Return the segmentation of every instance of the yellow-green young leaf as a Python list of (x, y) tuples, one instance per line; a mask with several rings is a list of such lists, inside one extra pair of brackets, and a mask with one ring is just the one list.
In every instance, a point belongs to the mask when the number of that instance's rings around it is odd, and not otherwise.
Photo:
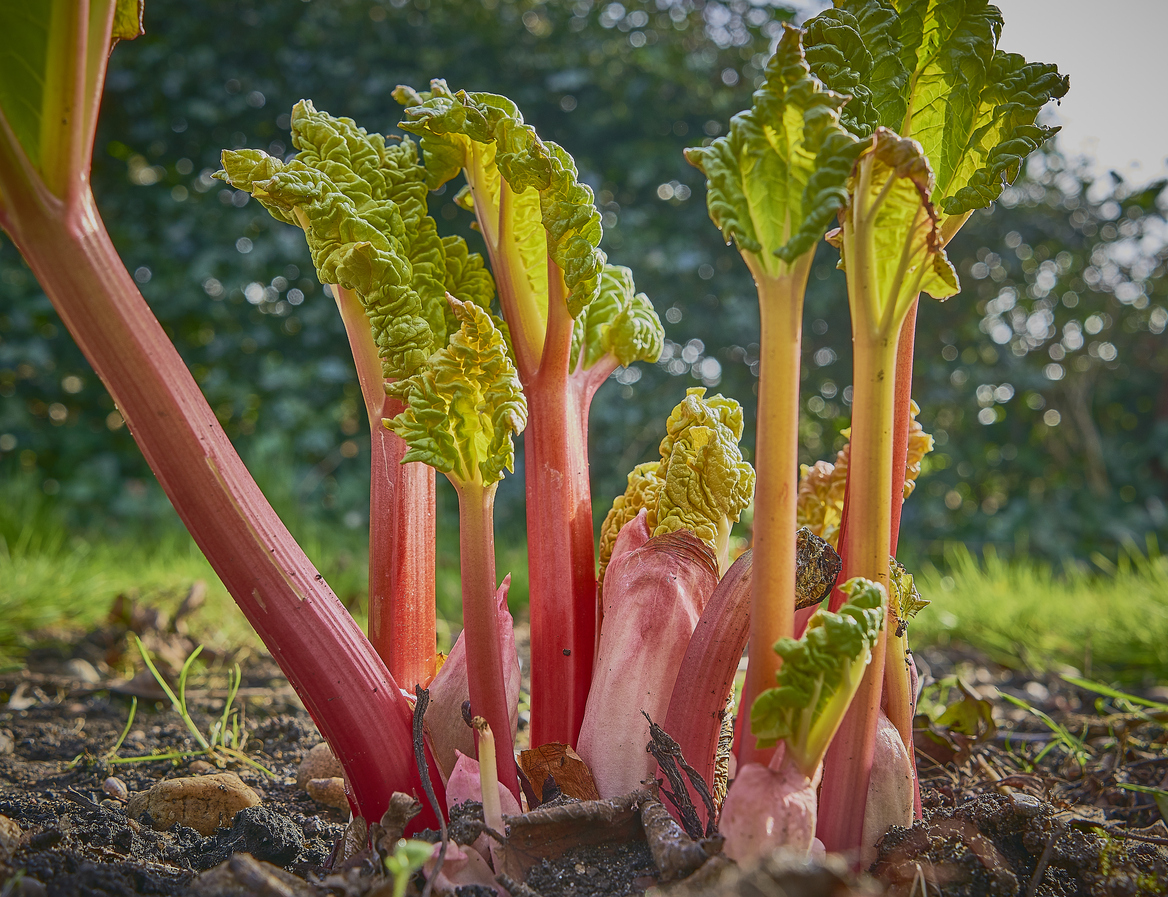
[(446, 269), (443, 244), (434, 221), (427, 213), (427, 175), (419, 160), (417, 145), (410, 139), (387, 141), (382, 135), (369, 133), (349, 118), (335, 118), (316, 109), (309, 100), (295, 104), (291, 118), (292, 142), (298, 153), (296, 161), (322, 172), (353, 202), (361, 215), (374, 205), (390, 201), (395, 204), (403, 224), (402, 246), (413, 270), (411, 284), (421, 302), (423, 315), (431, 330), (435, 347), (445, 345), (449, 332), (456, 327), (445, 296)]
[(598, 248), (602, 232), (591, 189), (580, 183), (573, 159), (557, 144), (541, 140), (510, 99), (489, 93), (450, 92), (443, 82), (433, 82), (428, 95), (400, 87), (394, 96), (407, 106), (401, 128), (420, 137), (431, 189), (438, 187), (463, 170), (470, 185), (473, 207), (483, 226), (484, 237), (497, 247), (504, 232), (515, 242), (512, 264), (524, 273), (535, 309), (527, 312), (539, 316), (539, 328), (546, 324), (547, 260), (549, 255), (565, 273), (568, 310), (575, 316), (598, 295), (602, 257)]
[[(870, 238), (874, 246), (870, 263), (875, 272), (874, 283), (880, 307), (875, 320), (887, 320), (889, 303), (896, 309), (895, 320), (919, 292), (925, 292), (937, 299), (944, 299), (959, 292), (957, 276), (941, 245), (936, 212), (929, 198), (933, 187), (932, 171), (919, 143), (879, 127), (868, 142), (849, 184), (850, 191), (857, 191), (867, 184), (867, 195), (853, 194), (854, 214), (863, 220), (856, 228), (868, 232), (854, 237), (857, 243)], [(842, 260), (845, 266), (852, 264), (845, 247)], [(844, 212), (850, 221), (853, 217), (853, 207)]]
[(360, 208), (323, 173), (296, 160), (286, 164), (257, 150), (224, 151), (224, 169), (215, 176), (249, 192), (278, 218), (304, 227), (311, 255), (321, 281), (354, 290), (363, 303), (387, 378), (411, 375), (434, 350), (434, 333), (424, 313), (421, 298), (413, 286), (413, 271), (406, 249), (406, 228), (396, 204), (390, 199), (364, 199)]
[(743, 458), (738, 444), (742, 431), (742, 410), (736, 401), (719, 396), (704, 401), (705, 388), (690, 388), (684, 401), (676, 407), (667, 422), (667, 434), (660, 446), (662, 461), (657, 476), (663, 481), (658, 497), (653, 536), (686, 528), (712, 547), (720, 559), (726, 559), (730, 528), (753, 498), (755, 476), (753, 468)]
[(116, 43), (121, 40), (133, 40), (145, 33), (143, 23), (145, 0), (117, 0), (115, 7), (111, 33), (111, 50)]
[(708, 544), (723, 565), (727, 560), (730, 528), (753, 498), (755, 478), (753, 467), (743, 459), (738, 443), (743, 431), (743, 413), (738, 401), (718, 395), (705, 399), (705, 388), (690, 388), (685, 399), (674, 408), (666, 424), (667, 433), (659, 445), (660, 460), (639, 465), (628, 475), (626, 492), (616, 499), (602, 526), (600, 544), (601, 579), (620, 529), (643, 509), (647, 510), (647, 524), (653, 536), (687, 529)]
[(648, 297), (636, 291), (631, 270), (626, 267), (605, 264), (601, 277), (601, 288), (598, 296), (574, 321), (571, 367), (575, 369), (591, 369), (603, 358), (609, 357), (613, 366), (627, 366), (635, 361), (655, 362), (660, 356), (664, 342), (663, 327)]
[(1025, 157), (1058, 130), (1035, 124), (1041, 106), (1066, 94), (1069, 82), (1052, 64), (1028, 63), (1020, 56), (996, 50), (1003, 24), (1000, 10), (983, 0), (837, 0), (836, 5), (807, 23), (807, 58), (813, 73), (832, 89), (853, 95), (842, 115), (843, 124), (864, 137), (881, 125), (920, 142), (934, 169), (935, 183), (931, 199), (946, 215), (959, 215), (987, 205), (999, 196), (1002, 186), (1015, 178)]
[(777, 677), (778, 687), (762, 692), (751, 707), (751, 731), (757, 737), (759, 748), (773, 747), (780, 739), (785, 740), (788, 754), (809, 777), (814, 774), (859, 685), (886, 615), (888, 598), (882, 585), (855, 577), (840, 587), (849, 598), (835, 614), (821, 607), (809, 620), (805, 633), (800, 639), (782, 638), (773, 647), (784, 660)]
[(779, 274), (780, 261), (789, 263), (813, 248), (837, 211), (846, 203), (845, 182), (859, 148), (856, 139), (839, 124), (840, 109), (847, 97), (827, 90), (808, 70), (799, 30), (787, 26), (766, 71), (766, 81), (754, 95), (753, 107), (732, 117), (729, 133), (705, 147), (687, 149), (686, 158), (707, 175), (707, 202), (710, 215), (728, 243), (733, 241), (772, 275)]
[(523, 430), (528, 412), (515, 367), (509, 356), (506, 344), (487, 311), (472, 303), (450, 299), (461, 328), (453, 335), (448, 346), (435, 353), (418, 373), (389, 387), (390, 393), (407, 403), (406, 411), (385, 424), (402, 437), (409, 447), (403, 461), (421, 461), (446, 474), (456, 486), (472, 484), (490, 485), (501, 479), (504, 470), (513, 470), (513, 436)]
[(930, 601), (922, 597), (916, 587), (913, 575), (894, 558), (890, 558), (890, 601), (895, 616), (900, 626), (907, 626), (907, 622), (922, 609), (930, 604)]

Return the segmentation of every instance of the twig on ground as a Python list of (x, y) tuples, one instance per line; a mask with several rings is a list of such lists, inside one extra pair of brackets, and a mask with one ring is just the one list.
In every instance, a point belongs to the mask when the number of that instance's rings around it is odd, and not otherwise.
[(440, 874), (445, 858), (449, 841), (449, 834), (443, 810), (440, 806), (433, 788), (425, 755), (425, 747), (423, 729), (424, 715), (429, 703), (429, 692), (418, 684), (415, 688), (416, 701), (412, 725), (412, 733), (415, 758), (424, 791), (431, 806), (439, 821), (441, 844), (433, 872), (427, 878), (421, 897), (430, 897), (433, 882)]

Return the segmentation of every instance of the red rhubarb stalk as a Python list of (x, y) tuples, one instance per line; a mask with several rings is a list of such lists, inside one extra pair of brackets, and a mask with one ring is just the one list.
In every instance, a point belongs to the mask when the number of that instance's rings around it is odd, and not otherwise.
[(434, 469), (420, 462), (401, 463), (407, 449), (405, 442), (381, 423), (396, 416), (405, 408), (399, 400), (386, 396), (383, 369), (364, 307), (354, 292), (334, 284), (331, 288), (346, 329), (369, 422), (371, 443), (370, 478), (369, 593), (368, 637), (398, 683), (410, 691), (416, 685), (426, 686), (434, 676), (436, 665), (435, 548), (436, 530)]

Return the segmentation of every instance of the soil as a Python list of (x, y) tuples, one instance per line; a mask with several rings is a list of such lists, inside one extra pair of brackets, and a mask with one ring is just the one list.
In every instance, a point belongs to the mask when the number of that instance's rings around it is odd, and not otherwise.
[[(116, 759), (198, 748), (189, 730), (148, 676), (118, 681), (117, 671), (131, 669), (128, 630), (143, 631), (157, 658), (174, 670), (194, 645), (179, 624), (122, 605), (104, 629), (84, 635), (56, 633), (29, 652), (24, 668), (0, 675), (0, 815), (0, 890), (0, 897), (258, 894), (270, 897), (391, 895), (393, 889), (375, 848), (353, 848), (354, 836), (345, 837), (348, 814), (317, 803), (295, 784), (298, 764), (320, 736), (270, 657), (249, 656), (233, 706), (241, 711), (242, 752), (270, 772), (220, 757), (120, 762)], [(1057, 676), (1003, 668), (973, 653), (924, 652), (918, 659), (926, 686), (922, 703), (950, 709), (932, 724), (920, 716), (917, 743), (924, 819), (886, 834), (869, 874), (856, 877), (838, 860), (795, 864), (778, 857), (744, 870), (717, 855), (671, 889), (680, 894), (771, 895), (994, 895), (1026, 897), (1168, 895), (1168, 794), (1168, 712), (1086, 692)], [(524, 865), (524, 884), (511, 887), (519, 897), (602, 897), (641, 893), (663, 878), (648, 843), (636, 836), (613, 843), (592, 844)], [(262, 800), (207, 837), (179, 824), (155, 832), (149, 817), (128, 818), (125, 797), (166, 779), (221, 772), (220, 765), (233, 770)], [(197, 666), (186, 694), (194, 722), (206, 733), (223, 713), (229, 668), (224, 657), (211, 657), (208, 667)], [(124, 731), (135, 693), (138, 708), (116, 758), (109, 753)], [(488, 893), (482, 888), (463, 886), (459, 897)], [(1136, 692), (1163, 701), (1163, 690)], [(1028, 709), (1008, 702), (1005, 694), (1026, 702)]]

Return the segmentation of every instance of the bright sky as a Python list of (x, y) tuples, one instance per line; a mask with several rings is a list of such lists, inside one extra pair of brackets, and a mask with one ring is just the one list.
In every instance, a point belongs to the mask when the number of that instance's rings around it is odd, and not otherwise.
[[(1098, 175), (1114, 169), (1135, 185), (1168, 175), (1168, 0), (994, 0), (1002, 12), (1005, 24), (999, 48), (1039, 61), (1054, 63), (1071, 78), (1070, 91), (1059, 106), (1050, 106), (1051, 122), (1064, 128), (1056, 138), (1064, 154), (1089, 156)], [(792, 4), (813, 14), (831, 4), (822, 0), (805, 0)]]
[(996, 0), (1006, 22), (999, 48), (1024, 55), (1027, 59), (1053, 62), (1072, 79), (1069, 93), (1059, 106), (1053, 107), (1053, 118), (1064, 127), (1056, 139), (1067, 155), (1082, 154), (1094, 159), (1100, 174), (1113, 169), (1137, 185), (1168, 174), (1168, 14), (1167, 0)]

